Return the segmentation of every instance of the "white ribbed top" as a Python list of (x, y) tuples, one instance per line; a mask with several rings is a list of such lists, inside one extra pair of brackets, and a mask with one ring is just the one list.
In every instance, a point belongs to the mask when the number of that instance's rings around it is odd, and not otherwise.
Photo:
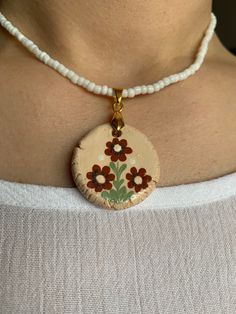
[[(0, 180), (0, 203), (7, 205), (35, 208), (86, 211), (93, 211), (104, 210), (104, 208), (95, 205), (91, 203), (78, 191), (76, 187), (72, 188), (49, 186), (12, 182), (4, 180)], [(188, 207), (205, 204), (224, 199), (236, 194), (236, 172), (231, 174), (207, 181), (196, 183), (166, 187), (157, 188), (142, 202), (125, 210), (176, 208), (177, 207)]]
[(74, 188), (70, 188), (25, 184), (0, 180), (0, 313), (25, 314), (47, 313), (52, 314), (169, 314), (236, 314), (236, 173), (216, 179), (198, 183), (158, 188), (141, 203), (127, 209), (116, 211), (97, 207), (89, 202)]

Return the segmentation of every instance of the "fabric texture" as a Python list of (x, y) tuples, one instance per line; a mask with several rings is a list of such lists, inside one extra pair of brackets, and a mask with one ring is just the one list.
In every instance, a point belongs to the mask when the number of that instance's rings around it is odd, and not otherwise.
[[(77, 192), (78, 204), (75, 203), (75, 189), (28, 185), (0, 180), (0, 314), (69, 313), (85, 313), (170, 314), (189, 313), (236, 314), (236, 173), (218, 179), (195, 184), (154, 190), (154, 194), (138, 205), (125, 210), (115, 211), (94, 207)], [(41, 202), (37, 195), (41, 198), (45, 194), (47, 201)], [(198, 202), (198, 193), (206, 195)], [(58, 203), (63, 194), (64, 200)]]

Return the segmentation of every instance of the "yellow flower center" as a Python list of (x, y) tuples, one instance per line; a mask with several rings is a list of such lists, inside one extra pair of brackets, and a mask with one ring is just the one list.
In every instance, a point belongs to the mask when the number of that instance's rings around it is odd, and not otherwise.
[(104, 176), (102, 175), (97, 175), (96, 177), (96, 181), (100, 184), (104, 184), (105, 182), (106, 181)]
[(136, 176), (134, 179), (135, 184), (139, 185), (140, 184), (142, 183), (142, 178), (140, 176)]
[(122, 148), (119, 144), (115, 144), (113, 148), (115, 152), (119, 152), (123, 149)]

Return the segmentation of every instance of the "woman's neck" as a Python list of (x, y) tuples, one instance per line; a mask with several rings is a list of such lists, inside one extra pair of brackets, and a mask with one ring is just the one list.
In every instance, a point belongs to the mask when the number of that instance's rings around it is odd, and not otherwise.
[[(116, 0), (88, 0), (84, 1), (74, 0), (69, 1), (43, 0), (27, 0), (15, 1), (5, 0), (0, 5), (0, 9), (23, 33), (34, 41), (42, 48), (63, 62), (71, 66), (81, 74), (95, 80), (96, 73), (99, 80), (99, 74), (109, 71), (112, 75), (105, 78), (114, 84), (131, 84), (130, 78), (141, 77), (145, 73), (155, 73), (156, 78), (169, 71), (179, 70), (192, 61), (204, 32), (210, 20), (211, 0), (182, 0), (182, 4), (179, 0), (168, 1), (164, 0), (150, 0), (146, 2), (139, 0), (120, 1)], [(108, 82), (97, 81), (101, 84), (107, 84)], [(116, 72), (116, 78), (112, 78)]]

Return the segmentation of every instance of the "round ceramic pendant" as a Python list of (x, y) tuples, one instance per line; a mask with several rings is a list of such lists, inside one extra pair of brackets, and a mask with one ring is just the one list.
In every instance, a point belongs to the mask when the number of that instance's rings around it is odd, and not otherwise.
[(71, 164), (72, 175), (77, 187), (84, 196), (91, 202), (97, 205), (105, 208), (122, 209), (130, 207), (143, 201), (156, 187), (160, 174), (159, 159), (153, 145), (142, 132), (135, 128), (126, 124), (122, 131), (122, 135), (118, 137), (112, 136), (112, 129), (110, 123), (106, 123), (91, 130), (80, 142), (74, 149)]

